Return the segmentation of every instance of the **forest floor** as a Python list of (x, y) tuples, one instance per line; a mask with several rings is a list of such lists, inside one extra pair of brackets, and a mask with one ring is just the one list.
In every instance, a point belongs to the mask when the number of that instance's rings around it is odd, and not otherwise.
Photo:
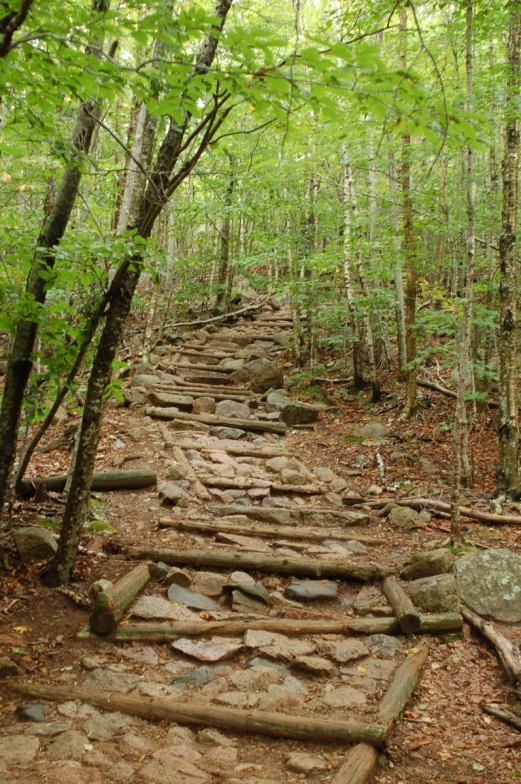
[[(165, 507), (155, 488), (94, 494), (93, 511), (116, 532), (85, 531), (70, 595), (43, 587), (39, 581), (42, 564), (20, 563), (10, 531), (1, 535), (4, 568), (0, 570), (0, 655), (17, 662), (18, 675), (1, 681), (0, 724), (0, 781), (57, 784), (146, 783), (269, 784), (303, 781), (334, 782), (349, 749), (345, 744), (271, 738), (152, 722), (118, 713), (106, 713), (79, 702), (52, 703), (43, 723), (26, 721), (18, 708), (31, 700), (13, 694), (10, 682), (39, 682), (73, 689), (77, 685), (157, 699), (171, 697), (178, 703), (267, 710), (326, 719), (374, 721), (378, 705), (397, 667), (422, 643), (420, 636), (358, 636), (359, 652), (341, 647), (355, 638), (325, 634), (249, 641), (239, 639), (236, 654), (220, 662), (206, 662), (163, 643), (119, 643), (76, 637), (89, 620), (89, 586), (101, 577), (116, 581), (136, 564), (126, 554), (130, 545), (248, 555), (399, 566), (415, 552), (448, 546), (448, 520), (433, 515), (416, 531), (399, 531), (385, 518), (370, 513), (368, 521), (350, 526), (352, 548), (334, 538), (309, 541), (219, 535), (158, 526), (160, 519), (217, 524), (214, 504), (231, 505), (246, 494), (207, 482), (209, 499), (198, 498), (191, 485), (186, 506)], [(462, 633), (426, 637), (430, 652), (418, 687), (393, 731), (372, 781), (382, 784), (467, 784), (493, 781), (501, 784), (521, 779), (521, 734), (481, 712), (483, 701), (516, 710), (519, 704), (507, 683), (494, 651), (466, 624)], [(450, 498), (451, 422), (453, 400), (423, 390), (418, 417), (406, 424), (400, 420), (401, 387), (391, 374), (384, 381), (384, 402), (372, 406), (365, 392), (343, 403), (332, 384), (322, 391), (337, 408), (324, 406), (313, 429), (289, 428), (284, 436), (247, 434), (236, 442), (257, 449), (282, 448), (310, 470), (309, 482), (317, 482), (316, 468), (329, 468), (347, 484), (342, 494), (372, 499), (382, 483), (375, 455), (383, 457), (387, 495)], [(234, 569), (183, 568), (190, 589), (218, 602), (219, 608), (195, 612), (172, 601), (174, 615), (164, 614), (166, 583), (152, 579), (144, 591), (152, 601), (134, 616), (156, 620), (277, 618), (349, 620), (356, 616), (387, 618), (386, 603), (378, 587), (337, 580), (335, 598), (291, 602), (285, 593), (291, 578), (244, 568), (234, 581), (254, 582), (270, 593), (270, 608), (237, 594), (231, 606), (216, 600)], [(145, 415), (142, 404), (108, 406), (95, 470), (113, 470), (128, 456), (125, 468), (152, 468), (166, 481), (174, 461), (158, 420)], [(225, 453), (231, 441), (200, 431), (179, 432), (169, 423), (174, 438), (201, 444), (185, 451), (201, 479), (215, 466), (231, 468), (211, 475), (218, 478), (269, 477), (264, 461)], [(471, 449), (476, 472), (474, 488), (463, 491), (471, 506), (486, 509), (493, 490), (496, 438), (491, 419), (483, 412), (471, 432)], [(327, 487), (315, 494), (258, 488), (245, 501), (259, 509), (333, 509), (324, 499)], [(14, 504), (13, 526), (40, 525), (56, 530), (63, 506), (61, 496), (51, 493)], [(515, 527), (491, 527), (464, 520), (465, 537), (479, 547), (507, 547), (520, 552), (521, 534)], [(64, 449), (37, 453), (29, 472), (32, 477), (66, 472), (70, 453)], [(210, 332), (215, 349), (243, 331), (253, 335), (246, 347), (259, 346), (254, 331), (266, 332), (267, 327), (247, 322)], [(374, 422), (390, 428), (384, 439), (374, 441), (352, 437), (355, 427)], [(303, 384), (290, 394), (313, 402), (317, 395)], [(290, 361), (289, 352), (280, 352), (264, 335), (265, 351), (274, 350), (280, 362)], [(382, 544), (356, 547), (357, 537), (378, 537)], [(155, 371), (165, 380), (165, 353), (156, 357)], [(61, 435), (71, 420), (51, 429), (46, 444)], [(512, 625), (505, 631), (519, 645), (521, 630)], [(239, 503), (237, 525), (246, 524)], [(265, 660), (256, 666), (249, 661), (255, 654)], [(266, 420), (261, 404), (254, 416)], [(135, 365), (139, 362), (138, 349), (133, 346)], [(213, 442), (213, 453), (203, 446)]]

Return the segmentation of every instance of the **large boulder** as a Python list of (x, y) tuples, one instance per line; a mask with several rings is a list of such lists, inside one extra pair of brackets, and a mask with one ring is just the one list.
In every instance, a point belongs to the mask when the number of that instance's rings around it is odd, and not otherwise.
[(34, 561), (43, 561), (49, 559), (54, 555), (58, 548), (57, 542), (50, 532), (42, 528), (31, 526), (15, 530), (13, 534), (20, 557), (23, 562)]
[(521, 557), (507, 549), (490, 549), (479, 553), (463, 557), (456, 562), (454, 569), (461, 598), (469, 608), (486, 618), (508, 623), (516, 623), (521, 621)]
[(425, 526), (425, 519), (416, 511), (410, 507), (402, 506), (396, 506), (390, 511), (388, 519), (395, 526), (399, 529), (406, 531), (410, 531)]
[(388, 426), (375, 422), (373, 423), (368, 423), (360, 426), (354, 431), (353, 435), (362, 438), (371, 440), (385, 438), (390, 433), (390, 429)]
[(248, 405), (232, 400), (222, 400), (216, 404), (215, 413), (217, 416), (225, 418), (248, 419), (251, 413)]
[(259, 358), (245, 364), (242, 370), (248, 373), (252, 390), (259, 393), (265, 392), (271, 389), (280, 389), (283, 385), (283, 374), (278, 364), (267, 359), (263, 358)]
[(146, 389), (150, 389), (154, 387), (161, 382), (159, 376), (154, 375), (150, 374), (138, 374), (133, 377), (131, 382), (131, 386), (136, 387), (141, 387)]
[(266, 411), (280, 411), (282, 420), (288, 425), (305, 424), (315, 422), (318, 417), (318, 410), (313, 406), (303, 402), (287, 398), (284, 393), (279, 391), (268, 393)]
[(451, 574), (442, 574), (421, 578), (413, 581), (408, 584), (409, 593), (415, 605), (420, 609), (427, 612), (450, 612), (459, 611), (460, 607), (460, 602), (457, 584), (455, 577)]

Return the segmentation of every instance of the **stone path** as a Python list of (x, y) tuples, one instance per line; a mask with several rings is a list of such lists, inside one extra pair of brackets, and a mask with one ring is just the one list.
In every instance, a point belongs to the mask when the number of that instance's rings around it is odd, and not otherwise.
[[(370, 522), (367, 514), (346, 509), (342, 499), (348, 483), (327, 466), (308, 466), (286, 449), (283, 436), (286, 427), (310, 427), (319, 410), (288, 398), (280, 391), (261, 396), (283, 382), (277, 358), (287, 344), (292, 325), (288, 313), (266, 307), (253, 322), (244, 320), (230, 327), (210, 327), (180, 336), (170, 335), (171, 343), (155, 350), (150, 364), (140, 366), (124, 393), (132, 408), (143, 413), (143, 423), (160, 434), (168, 464), (157, 486), (163, 510), (159, 530), (143, 532), (143, 543), (181, 552), (197, 549), (207, 552), (287, 559), (310, 559), (323, 564), (369, 564), (378, 559), (378, 523)], [(376, 721), (382, 699), (398, 667), (414, 649), (414, 641), (376, 632), (359, 638), (338, 634), (292, 635), (250, 628), (241, 634), (206, 637), (182, 637), (167, 644), (99, 642), (95, 655), (85, 656), (76, 672), (63, 674), (62, 683), (156, 699), (170, 698), (178, 705), (206, 705), (344, 720)], [(21, 717), (0, 740), (0, 780), (56, 784), (99, 784), (109, 782), (167, 784), (182, 783), (270, 784), (303, 780), (331, 782), (347, 756), (345, 746), (247, 736), (219, 729), (159, 725), (116, 712), (106, 713), (76, 700), (36, 710), (37, 721)], [(218, 570), (158, 563), (152, 568), (153, 579), (129, 611), (131, 622), (293, 619), (348, 621), (356, 617), (388, 618), (394, 614), (378, 586), (245, 569)], [(385, 564), (391, 568), (401, 566), (406, 556), (398, 550)]]

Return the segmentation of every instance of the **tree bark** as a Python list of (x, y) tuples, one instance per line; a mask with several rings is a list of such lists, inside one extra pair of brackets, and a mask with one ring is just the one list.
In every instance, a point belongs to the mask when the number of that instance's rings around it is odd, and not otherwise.
[(393, 609), (401, 629), (406, 634), (416, 633), (421, 628), (421, 619), (420, 614), (395, 577), (391, 576), (384, 580), (383, 585), (383, 592)]
[[(109, 306), (88, 383), (80, 432), (78, 456), (72, 469), (71, 485), (64, 512), (58, 549), (44, 578), (46, 584), (54, 586), (68, 583), (77, 553), (82, 529), (87, 512), (97, 447), (101, 433), (103, 402), (112, 374), (112, 367), (123, 332), (126, 319), (130, 311), (133, 295), (140, 276), (143, 259), (141, 251), (136, 249), (131, 263), (125, 262), (123, 274)], [(143, 241), (150, 237), (155, 221), (171, 195), (189, 174), (203, 153), (207, 145), (230, 111), (230, 107), (218, 114), (221, 104), (216, 100), (205, 125), (203, 120), (198, 126), (202, 135), (196, 152), (175, 172), (191, 117), (187, 111), (182, 126), (171, 121), (159, 149), (155, 166), (143, 195), (135, 224), (131, 227)], [(218, 38), (233, 0), (218, 0), (215, 12), (216, 22), (203, 41), (192, 75), (199, 76), (207, 73), (213, 62), (218, 43)]]
[[(82, 173), (81, 160), (89, 153), (95, 128), (101, 113), (101, 104), (93, 97), (79, 105), (72, 137), (73, 159), (66, 167), (58, 186), (53, 206), (48, 216), (38, 239), (34, 260), (29, 275), (24, 295), (34, 312), (32, 317), (21, 318), (17, 325), (7, 367), (0, 417), (0, 517), (7, 497), (16, 451), (17, 440), (24, 395), (33, 363), (32, 357), (40, 318), (49, 286), (50, 275), (55, 263), (55, 250), (66, 230), (78, 192)], [(92, 0), (92, 12), (103, 14), (109, 9), (109, 0)], [(100, 53), (90, 52), (93, 56), (100, 57)], [(30, 3), (24, 3), (28, 10)]]
[(90, 628), (98, 634), (104, 635), (110, 633), (124, 616), (131, 603), (145, 586), (151, 577), (147, 564), (141, 564), (127, 574), (114, 585), (105, 591), (101, 591), (96, 594), (94, 610), (89, 619)]
[[(154, 471), (147, 469), (137, 469), (125, 471), (95, 472), (92, 478), (91, 489), (95, 491), (104, 491), (138, 489), (154, 486), (157, 481), (157, 476)], [(28, 498), (35, 494), (40, 487), (48, 491), (61, 492), (65, 489), (68, 478), (68, 474), (59, 476), (28, 479), (23, 480), (19, 485), (19, 494), (23, 497)]]
[(508, 46), (508, 66), (509, 72), (505, 102), (505, 111), (507, 118), (505, 150), (502, 165), (503, 192), (502, 229), (499, 241), (499, 290), (500, 306), (498, 339), (499, 355), (499, 457), (497, 469), (497, 491), (517, 498), (519, 494), (519, 430), (517, 392), (517, 281), (516, 242), (518, 219), (519, 148), (520, 144), (519, 115), (521, 27), (521, 0), (511, 0)]

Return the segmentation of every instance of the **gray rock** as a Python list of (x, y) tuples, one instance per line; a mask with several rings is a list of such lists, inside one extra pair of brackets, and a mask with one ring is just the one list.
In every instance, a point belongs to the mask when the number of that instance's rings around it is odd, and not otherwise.
[(355, 430), (353, 434), (364, 439), (378, 439), (385, 438), (390, 432), (390, 428), (380, 423), (368, 423), (357, 428)]
[(317, 773), (328, 770), (328, 764), (325, 759), (319, 756), (300, 752), (293, 753), (287, 758), (286, 765), (289, 770), (308, 776)]
[(208, 667), (202, 666), (188, 673), (183, 674), (174, 680), (175, 685), (182, 684), (190, 686), (201, 686), (206, 684), (215, 680), (215, 676), (212, 670)]
[(314, 473), (322, 482), (329, 483), (338, 478), (336, 474), (328, 467), (318, 467), (312, 470)]
[(299, 401), (289, 399), (281, 392), (273, 392), (267, 395), (267, 402), (266, 409), (268, 412), (276, 410), (280, 412), (282, 420), (290, 426), (315, 422), (318, 418), (319, 411), (313, 406)]
[(292, 663), (292, 666), (297, 669), (320, 677), (333, 677), (336, 672), (336, 668), (328, 659), (317, 656), (297, 656)]
[(52, 711), (48, 706), (39, 704), (25, 704), (18, 706), (16, 711), (18, 718), (24, 721), (45, 722), (46, 718)]
[(198, 742), (205, 745), (213, 747), (229, 747), (233, 746), (233, 741), (218, 731), (218, 730), (206, 728), (198, 732)]
[(180, 410), (186, 411), (191, 409), (194, 401), (193, 397), (189, 395), (174, 394), (156, 391), (151, 391), (148, 396), (150, 402), (153, 406), (162, 407), (176, 407)]
[(192, 410), (194, 414), (202, 414), (206, 413), (210, 414), (214, 414), (216, 409), (216, 402), (214, 398), (208, 397), (201, 397), (195, 399), (193, 405)]
[(50, 738), (63, 733), (71, 728), (71, 721), (61, 721), (57, 720), (45, 723), (37, 723), (34, 725), (28, 727), (25, 731), (26, 734), (30, 735)]
[(372, 653), (376, 654), (385, 658), (393, 658), (398, 651), (402, 650), (403, 646), (397, 638), (389, 635), (381, 634), (368, 635), (364, 640), (365, 644), (368, 646)]
[(149, 390), (161, 382), (159, 376), (148, 374), (140, 374), (134, 376), (131, 382), (131, 386), (136, 387), (141, 387)]
[(210, 427), (210, 434), (220, 439), (240, 440), (245, 434), (245, 431), (238, 428), (234, 428), (221, 426)]
[(456, 562), (454, 569), (461, 599), (474, 611), (487, 618), (506, 623), (518, 623), (521, 619), (521, 557), (507, 549), (492, 549), (461, 558)]
[(285, 595), (291, 599), (303, 601), (309, 601), (326, 599), (331, 600), (336, 599), (338, 595), (338, 587), (336, 583), (332, 581), (310, 580), (296, 580), (289, 584), (285, 590)]
[(224, 400), (216, 403), (215, 415), (228, 418), (247, 419), (250, 415), (250, 410), (248, 406), (237, 401), (231, 400)]
[(397, 506), (390, 510), (388, 518), (390, 522), (400, 530), (409, 531), (419, 528), (421, 528), (425, 525), (425, 521), (417, 511), (405, 506)]
[(291, 675), (290, 670), (274, 661), (263, 657), (257, 656), (250, 660), (247, 665), (247, 668), (259, 668), (263, 669), (266, 668), (275, 670), (279, 675), (286, 676)]
[(273, 472), (280, 473), (284, 470), (288, 470), (297, 471), (303, 474), (308, 478), (310, 473), (303, 463), (293, 458), (281, 455), (280, 457), (269, 458), (266, 462), (266, 467)]
[(172, 602), (162, 597), (145, 595), (140, 597), (136, 603), (132, 606), (131, 611), (132, 615), (146, 619), (155, 619), (181, 621), (182, 620), (197, 620), (197, 615), (185, 606)]
[(0, 763), (4, 763), (7, 765), (27, 765), (35, 758), (39, 750), (40, 744), (38, 738), (25, 735), (10, 735), (0, 739)]
[(135, 674), (120, 672), (114, 672), (111, 670), (101, 668), (97, 668), (88, 674), (83, 683), (84, 688), (91, 689), (100, 689), (106, 692), (111, 692), (128, 693), (138, 685), (140, 680), (140, 676)]
[(265, 603), (237, 589), (231, 591), (231, 604), (232, 608), (235, 612), (247, 614), (256, 614), (265, 615), (268, 613), (268, 609)]
[(364, 468), (370, 465), (372, 461), (371, 460), (367, 455), (362, 454), (355, 456), (355, 465), (361, 468)]
[(133, 721), (130, 717), (119, 712), (102, 713), (97, 712), (91, 717), (87, 721), (84, 726), (86, 732), (89, 739), (100, 741), (108, 741), (118, 735), (122, 734), (128, 730)]
[(335, 661), (340, 664), (346, 664), (364, 657), (368, 656), (370, 649), (362, 641), (355, 639), (337, 641), (330, 641), (324, 642), (321, 646), (321, 650), (326, 653)]
[(262, 602), (266, 605), (270, 605), (270, 595), (268, 590), (261, 583), (237, 581), (232, 580), (223, 587), (226, 592), (231, 591), (238, 590), (254, 599)]
[(336, 493), (340, 493), (344, 492), (347, 488), (348, 484), (344, 479), (340, 477), (336, 477), (335, 479), (330, 482), (330, 487), (332, 491)]
[(208, 640), (196, 640), (188, 638), (182, 638), (172, 643), (172, 648), (177, 651), (189, 656), (205, 662), (212, 662), (221, 661), (241, 651), (244, 645), (234, 642), (226, 638), (214, 637)]
[(425, 552), (415, 553), (411, 558), (409, 562), (401, 571), (401, 578), (408, 580), (416, 580), (416, 579), (450, 572), (455, 562), (455, 557), (448, 549), (441, 548)]
[(290, 469), (283, 469), (280, 473), (281, 483), (294, 486), (305, 485), (307, 482), (307, 476), (303, 473)]
[(367, 553), (368, 547), (362, 543), (356, 540), (351, 540), (344, 543), (344, 547), (349, 551), (353, 553), (362, 554)]
[(262, 393), (272, 389), (280, 389), (283, 385), (283, 375), (279, 366), (275, 363), (262, 357), (245, 364), (241, 370), (236, 372), (241, 373), (245, 371), (249, 375), (251, 388), (255, 392)]
[(54, 555), (58, 548), (56, 540), (50, 532), (42, 528), (30, 526), (28, 527), (16, 529), (13, 533), (14, 540), (20, 557), (23, 562), (42, 561), (49, 559)]
[(140, 780), (149, 784), (199, 784), (210, 784), (211, 780), (211, 775), (197, 767), (190, 761), (172, 753), (171, 749), (163, 749), (153, 756), (160, 755), (139, 769), (139, 774)]
[(119, 651), (120, 655), (133, 661), (138, 661), (155, 666), (159, 664), (159, 656), (151, 646), (143, 646), (141, 647), (132, 647), (120, 648)]
[(50, 759), (57, 760), (80, 760), (83, 756), (85, 752), (85, 747), (88, 743), (88, 738), (84, 733), (76, 730), (69, 730), (58, 736), (48, 751)]
[(359, 690), (350, 686), (344, 685), (340, 686), (333, 686), (322, 696), (322, 701), (331, 707), (340, 708), (355, 708), (360, 706), (364, 706), (367, 702), (367, 698), (365, 694)]
[(324, 495), (324, 500), (328, 503), (339, 508), (343, 508), (343, 502), (342, 498), (338, 493), (330, 491)]
[(158, 482), (157, 488), (158, 493), (162, 498), (162, 503), (174, 505), (181, 507), (187, 507), (193, 500), (187, 491), (187, 488), (183, 486), (183, 482), (176, 483), (176, 482), (162, 481)]
[(348, 675), (359, 676), (363, 667), (363, 676), (377, 681), (383, 681), (387, 680), (396, 668), (397, 662), (393, 660), (385, 660), (372, 657), (368, 657), (360, 662), (356, 667), (347, 668), (343, 668), (342, 672)]
[(209, 597), (186, 589), (174, 583), (169, 586), (167, 596), (170, 601), (183, 605), (192, 609), (212, 611), (220, 609), (219, 605)]
[(193, 591), (209, 597), (217, 597), (221, 595), (223, 589), (227, 582), (226, 576), (216, 573), (203, 571), (201, 572), (196, 572), (193, 578), (191, 587)]
[(187, 588), (191, 583), (191, 577), (189, 573), (182, 569), (178, 567), (170, 567), (164, 579), (166, 585), (176, 584), (182, 587)]
[(157, 562), (152, 568), (151, 575), (152, 579), (159, 581), (163, 580), (167, 575), (169, 571), (170, 567), (165, 563), (161, 562)]
[(455, 577), (451, 574), (442, 574), (422, 578), (409, 582), (408, 587), (411, 598), (416, 606), (420, 609), (429, 612), (448, 612), (459, 611), (460, 607), (460, 602), (457, 584)]

